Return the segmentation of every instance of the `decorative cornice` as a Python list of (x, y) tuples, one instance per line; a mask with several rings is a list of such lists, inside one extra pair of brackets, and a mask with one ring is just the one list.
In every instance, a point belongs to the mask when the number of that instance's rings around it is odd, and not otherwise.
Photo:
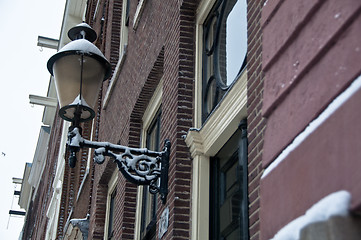
[(203, 125), (201, 129), (190, 129), (186, 137), (185, 141), (191, 152), (193, 158), (198, 155), (212, 156), (216, 154), (238, 127), (240, 120), (247, 117), (247, 71), (244, 71), (240, 78), (236, 81), (224, 98), (216, 108), (212, 114)]
[(185, 141), (187, 145), (190, 149), (191, 154), (192, 158), (194, 158), (198, 155), (204, 155), (203, 140), (203, 139), (200, 133), (199, 129), (190, 129), (186, 137)]

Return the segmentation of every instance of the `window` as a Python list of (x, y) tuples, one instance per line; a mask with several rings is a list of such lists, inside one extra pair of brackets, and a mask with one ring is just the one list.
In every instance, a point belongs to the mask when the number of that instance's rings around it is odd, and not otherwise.
[(118, 177), (118, 170), (116, 170), (113, 174), (108, 184), (107, 204), (106, 205), (106, 218), (104, 233), (104, 239), (109, 240), (113, 240), (114, 238), (114, 233), (115, 207), (115, 202), (117, 193), (116, 189), (116, 185)]
[[(137, 203), (136, 215), (135, 236), (135, 240), (156, 239), (157, 199), (158, 195), (154, 195), (149, 193), (149, 186), (138, 186)], [(142, 147), (146, 147), (151, 150), (160, 151), (160, 140), (161, 118), (161, 108), (162, 92), (163, 84), (161, 79), (143, 115), (142, 122), (143, 122), (142, 131)]]
[[(221, 156), (217, 155), (237, 130), (239, 126), (240, 120), (247, 117), (247, 72), (246, 63), (247, 41), (247, 4), (245, 0), (201, 0), (197, 9), (196, 16), (195, 97), (194, 117), (195, 115), (194, 127), (188, 131), (185, 141), (190, 150), (192, 157), (192, 185), (191, 222), (192, 226), (191, 239), (219, 239), (219, 234), (225, 234), (226, 239), (232, 239), (230, 235), (224, 233), (224, 225), (218, 225), (222, 222), (219, 218), (222, 208), (221, 201), (230, 198), (235, 188), (230, 188), (228, 194), (225, 190), (226, 186), (221, 182), (217, 183), (220, 187), (212, 189), (216, 176), (221, 175), (218, 179), (226, 179), (227, 172), (231, 173), (235, 167), (235, 158), (220, 160)], [(223, 192), (223, 199), (218, 200), (214, 191)], [(239, 223), (240, 227), (239, 231), (248, 232), (242, 230), (247, 224), (240, 220)], [(216, 172), (210, 171), (216, 163), (220, 166)], [(247, 203), (242, 202), (241, 208), (248, 209)], [(242, 201), (246, 200), (247, 193), (242, 193)], [(209, 221), (203, 221), (206, 219), (213, 219), (214, 224), (211, 225)], [(243, 185), (248, 180), (243, 180), (240, 186), (244, 189)], [(234, 175), (229, 174), (227, 178), (234, 179)], [(248, 214), (243, 209), (240, 214)], [(219, 210), (215, 211), (212, 207), (216, 206)], [(248, 167), (242, 165), (242, 171)], [(242, 220), (249, 218), (242, 215)], [(242, 179), (248, 175), (241, 174)], [(248, 164), (245, 160), (242, 164)]]
[(211, 159), (210, 176), (210, 206), (210, 239), (239, 240), (248, 239), (248, 213), (247, 166), (247, 148), (242, 145), (246, 139), (242, 140), (240, 131), (237, 131), (216, 155)]
[[(141, 220), (141, 239), (156, 239), (156, 222), (157, 218), (156, 214), (157, 208), (157, 194), (149, 194), (149, 186), (143, 186), (143, 192)], [(151, 150), (159, 151), (160, 141), (160, 120), (161, 114), (160, 109), (154, 119), (152, 123), (147, 131), (146, 138), (146, 147)]]
[(128, 42), (128, 34), (129, 16), (129, 0), (123, 0), (122, 9), (121, 28), (120, 44), (119, 55), (121, 59), (122, 57), (122, 56), (126, 50), (126, 49)]
[(116, 190), (115, 188), (111, 194), (110, 193), (109, 207), (108, 224), (108, 229), (107, 236), (108, 234), (108, 239), (112, 239), (113, 235), (113, 231), (114, 217), (114, 208), (116, 192)]
[(202, 66), (202, 122), (204, 122), (214, 109), (232, 84), (240, 75), (246, 64), (247, 44), (247, 7), (245, 0), (217, 0), (204, 21), (203, 25), (202, 34), (201, 64)]

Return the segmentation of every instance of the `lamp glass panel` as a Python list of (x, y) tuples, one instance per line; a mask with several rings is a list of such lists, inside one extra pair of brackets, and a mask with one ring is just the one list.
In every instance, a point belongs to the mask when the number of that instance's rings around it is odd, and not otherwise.
[[(81, 55), (75, 54), (67, 55), (58, 59), (54, 64), (53, 68), (55, 81), (56, 86), (59, 100), (60, 108), (69, 105), (78, 97), (80, 93), (81, 73)], [(82, 98), (86, 103), (82, 102), (82, 105), (87, 105), (93, 109), (97, 99), (99, 90), (105, 75), (105, 70), (102, 64), (96, 59), (90, 56), (83, 55), (83, 60), (82, 87), (82, 93), (81, 91)]]

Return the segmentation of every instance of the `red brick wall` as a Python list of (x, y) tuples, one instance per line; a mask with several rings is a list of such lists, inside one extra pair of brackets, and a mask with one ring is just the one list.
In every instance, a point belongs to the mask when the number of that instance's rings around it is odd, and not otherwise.
[(197, 6), (193, 1), (183, 1), (180, 7), (180, 12), (174, 12), (179, 8), (175, 5), (166, 6), (167, 11), (177, 14), (171, 18), (172, 23), (169, 27), (167, 38), (165, 45), (165, 84), (163, 101), (165, 109), (165, 117), (167, 121), (164, 126), (165, 129), (169, 129), (167, 134), (171, 141), (172, 145), (169, 179), (169, 190), (168, 203), (170, 214), (170, 225), (163, 239), (189, 239), (190, 235), (190, 213), (191, 159), (183, 137), (193, 123), (193, 92), (194, 70), (194, 27), (195, 10)]
[[(361, 59), (360, 48), (361, 1), (349, 0), (340, 2), (336, 0), (319, 1), (315, 0), (299, 1), (285, 0), (283, 1), (269, 1), (262, 11), (263, 45), (263, 69), (265, 73), (265, 80), (263, 114), (268, 118), (264, 144), (263, 167), (269, 166), (286, 147), (340, 94), (361, 74), (360, 64)], [(350, 191), (352, 195), (352, 209), (360, 207), (360, 189), (353, 185), (360, 180), (354, 169), (359, 169), (360, 146), (356, 144), (358, 137), (353, 134), (359, 127), (356, 103), (359, 93), (355, 93), (351, 100), (345, 103), (318, 128), (289, 154), (272, 172), (262, 179), (261, 194), (261, 223), (262, 239), (269, 239), (283, 226), (293, 219), (301, 215), (316, 202), (329, 193), (343, 189)]]
[(265, 121), (262, 115), (263, 94), (264, 88), (262, 65), (262, 31), (260, 22), (261, 20), (261, 10), (263, 6), (263, 1), (248, 1), (247, 20), (248, 18), (248, 48), (247, 61), (248, 81), (247, 86), (248, 96), (247, 94), (248, 106), (248, 174), (249, 210), (249, 235), (251, 240), (260, 238), (260, 222), (259, 218), (260, 196), (260, 191), (259, 187), (262, 170), (263, 141), (265, 126)]
[[(172, 143), (169, 178), (169, 193), (167, 205), (170, 211), (169, 228), (163, 239), (189, 239), (190, 235), (191, 173), (191, 159), (183, 137), (192, 125), (193, 119), (194, 73), (195, 27), (195, 14), (199, 2), (190, 1), (148, 1), (140, 19), (137, 30), (132, 29), (137, 2), (130, 1), (130, 14), (128, 46), (126, 59), (121, 69), (107, 108), (103, 109), (99, 108), (100, 117), (96, 129), (100, 141), (106, 141), (139, 147), (142, 114), (159, 80), (163, 76), (162, 122), (161, 139), (169, 138)], [(248, 31), (249, 41), (248, 65), (249, 131), (249, 165), (250, 233), (251, 239), (259, 239), (259, 180), (262, 169), (261, 165), (263, 134), (265, 123), (261, 116), (263, 85), (261, 66), (261, 35), (260, 18), (261, 2), (251, 1), (248, 7), (248, 16), (249, 22)], [(90, 191), (92, 200), (90, 210), (90, 239), (100, 239), (104, 233), (105, 211), (105, 202), (107, 191), (107, 184), (115, 167), (113, 163), (109, 162), (93, 168), (93, 187)], [(134, 230), (136, 190), (135, 186), (125, 181), (122, 175), (119, 175), (118, 192), (116, 199), (116, 238), (123, 239), (132, 239)], [(105, 53), (114, 68), (118, 59), (119, 37), (119, 26), (121, 7), (121, 1), (109, 1), (108, 9), (106, 13), (106, 26), (102, 30), (99, 22), (91, 23), (98, 33), (105, 30), (102, 41), (97, 44)], [(94, 11), (94, 4), (90, 4), (88, 18), (90, 22)], [(109, 83), (105, 81), (102, 94), (104, 96)], [(159, 200), (158, 217), (164, 209)]]
[[(170, 209), (170, 226), (164, 239), (189, 238), (190, 211), (190, 183), (191, 163), (186, 146), (182, 137), (192, 123), (193, 106), (192, 101), (194, 70), (193, 54), (194, 44), (193, 34), (194, 30), (194, 16), (195, 6), (191, 1), (183, 3), (181, 13), (179, 13), (178, 2), (174, 1), (165, 3), (148, 1), (136, 31), (131, 28), (137, 3), (130, 1), (130, 16), (128, 46), (127, 55), (107, 108), (101, 110), (99, 134), (99, 139), (134, 146), (139, 146), (142, 114), (159, 80), (163, 76), (162, 124), (161, 139), (169, 138), (173, 144), (170, 164), (168, 205)], [(118, 232), (121, 239), (132, 239), (134, 228), (136, 189), (134, 185), (126, 182), (121, 175), (118, 184), (118, 193), (124, 193), (117, 198), (117, 209), (121, 209), (116, 214)], [(102, 181), (105, 185), (109, 179), (110, 171), (114, 166), (104, 166), (95, 167), (94, 182), (94, 199), (105, 197), (103, 191), (97, 191), (98, 186)], [(99, 223), (104, 219), (101, 214), (105, 209), (92, 202), (92, 213)], [(105, 48), (105, 54), (112, 56), (115, 50), (106, 43)], [(115, 33), (108, 31), (105, 39), (112, 39)], [(116, 63), (116, 57), (110, 57), (112, 64)], [(104, 85), (105, 92), (108, 85)], [(91, 222), (91, 226), (95, 226), (95, 223)], [(113, 13), (113, 18), (117, 14)], [(127, 86), (126, 90), (122, 86)], [(162, 206), (159, 211), (163, 210)]]

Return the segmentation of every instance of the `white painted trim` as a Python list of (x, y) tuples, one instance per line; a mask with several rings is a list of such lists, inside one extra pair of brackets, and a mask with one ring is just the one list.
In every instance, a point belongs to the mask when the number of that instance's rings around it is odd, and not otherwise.
[(138, 186), (137, 191), (137, 199), (136, 208), (135, 221), (134, 236), (134, 240), (140, 240), (141, 219), (141, 214), (143, 194), (143, 186)]
[(30, 94), (29, 97), (30, 104), (41, 105), (41, 106), (54, 107), (54, 108), (57, 107), (58, 101), (56, 98), (47, 97), (35, 95)]
[[(146, 132), (155, 117), (156, 114), (160, 108), (162, 100), (163, 88), (163, 79), (161, 79), (156, 89), (153, 94), (152, 98), (151, 98), (147, 107), (143, 115), (142, 122), (142, 130), (141, 147), (145, 147), (146, 145)], [(139, 186), (137, 190), (137, 202), (136, 207), (135, 226), (134, 239), (136, 240), (140, 240), (141, 224), (142, 208), (143, 190), (143, 186)]]
[(247, 116), (247, 71), (244, 71), (241, 76), (228, 92), (227, 94), (219, 104), (212, 114), (212, 115), (202, 127), (201, 134), (203, 138), (204, 149), (206, 154), (209, 156), (215, 155), (218, 151), (227, 141), (232, 134), (236, 131), (241, 120)]
[(104, 230), (104, 239), (108, 239), (108, 233), (109, 217), (110, 205), (111, 195), (115, 189), (117, 185), (118, 176), (119, 172), (117, 168), (116, 168), (113, 173), (111, 178), (108, 183), (107, 201), (106, 206), (106, 212)]
[(202, 38), (203, 40), (203, 24), (210, 11), (214, 4), (216, 0), (202, 0), (197, 10), (196, 25), (196, 43), (195, 66), (195, 103), (194, 126), (198, 128), (202, 126), (202, 55), (203, 43)]
[(202, 109), (202, 48), (203, 24), (216, 0), (202, 0), (197, 10), (196, 27), (196, 43), (195, 66), (195, 99), (194, 122), (195, 129), (188, 132), (185, 141), (190, 150), (193, 159), (192, 176), (192, 205), (191, 217), (192, 227), (191, 240), (205, 239), (209, 239), (209, 198), (210, 156), (214, 156), (228, 140), (237, 129), (240, 121), (247, 116), (247, 71), (243, 72), (240, 77), (229, 90), (208, 119), (202, 126), (202, 117), (201, 115)]
[(202, 124), (202, 55), (201, 50), (203, 47), (203, 42), (198, 39), (202, 39), (203, 31), (202, 26), (201, 24), (197, 24), (196, 29), (196, 44), (195, 65), (195, 102), (194, 121), (194, 125), (196, 128), (200, 128)]
[(217, 0), (203, 0), (199, 5), (199, 6), (196, 13), (197, 14), (196, 21), (197, 25), (202, 25), (206, 18), (207, 18), (208, 14), (216, 1)]
[(99, 8), (100, 0), (97, 0), (97, 2), (93, 17), (93, 21), (95, 21), (95, 19), (96, 19)]
[(128, 1), (127, 0), (123, 0), (122, 3), (122, 10), (121, 23), (120, 42), (120, 46), (119, 50), (120, 56), (124, 54), (125, 51), (128, 44), (128, 26), (126, 26), (126, 21), (127, 21), (126, 17), (126, 12), (128, 8), (127, 3), (128, 5)]
[(193, 159), (192, 178), (192, 228), (191, 239), (208, 239), (209, 229), (209, 173), (210, 157), (216, 154), (228, 140), (237, 129), (240, 121), (247, 116), (247, 71), (244, 71), (240, 78), (234, 84), (222, 101), (214, 111), (212, 115), (202, 127), (201, 129), (193, 129), (188, 132), (185, 141), (190, 150)]
[(193, 158), (192, 185), (192, 192), (191, 217), (192, 227), (191, 238), (192, 240), (205, 239), (209, 239), (209, 194), (210, 183), (209, 179), (210, 167), (210, 163), (209, 158), (204, 155), (197, 155)]
[(133, 29), (136, 30), (138, 26), (142, 13), (145, 7), (146, 1), (147, 0), (140, 0), (137, 6), (137, 8), (135, 13), (133, 25)]
[[(143, 123), (142, 136), (146, 136), (146, 131), (153, 120), (161, 105), (163, 90), (163, 81), (161, 80), (158, 85), (150, 101), (149, 102), (148, 106), (144, 113), (142, 120)], [(146, 142), (145, 144), (146, 139), (143, 137), (142, 140), (142, 146), (145, 146)]]
[(328, 106), (317, 118), (310, 122), (308, 126), (297, 136), (294, 139), (291, 144), (288, 145), (281, 153), (265, 170), (262, 175), (261, 179), (265, 178), (269, 173), (273, 170), (293, 151), (313, 133), (320, 126), (332, 115), (346, 102), (358, 91), (361, 89), (361, 75), (356, 79), (355, 79), (349, 87), (343, 92), (334, 99)]
[(227, 141), (231, 135), (235, 132), (238, 127), (240, 121), (247, 116), (247, 71), (244, 71), (240, 78), (235, 83), (224, 98), (219, 104), (212, 114), (212, 115), (198, 131), (190, 131), (186, 138), (186, 142), (190, 144), (191, 152), (194, 147), (195, 155), (202, 153), (207, 156), (214, 156)]

